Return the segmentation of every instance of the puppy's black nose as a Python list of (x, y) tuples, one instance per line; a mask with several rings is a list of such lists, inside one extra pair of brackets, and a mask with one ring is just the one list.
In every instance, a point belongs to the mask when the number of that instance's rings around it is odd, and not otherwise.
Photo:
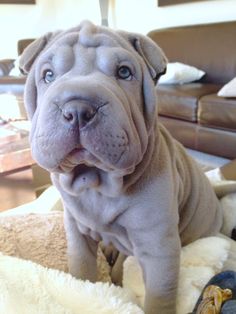
[(66, 104), (65, 104), (63, 108), (62, 109), (62, 113), (63, 121), (71, 126), (76, 127), (82, 128), (93, 119), (96, 113), (96, 109), (91, 106), (91, 105), (84, 103), (83, 103), (76, 101), (72, 101)]

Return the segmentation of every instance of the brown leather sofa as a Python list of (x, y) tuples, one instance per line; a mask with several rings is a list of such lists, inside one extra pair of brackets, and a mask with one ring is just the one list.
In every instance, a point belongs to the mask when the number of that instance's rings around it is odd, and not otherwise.
[(151, 38), (164, 50), (170, 62), (180, 62), (194, 66), (206, 72), (206, 75), (198, 82), (190, 83), (182, 85), (157, 85), (157, 90), (160, 119), (174, 137), (187, 147), (195, 150), (230, 159), (236, 158), (236, 98), (224, 98), (217, 96), (217, 92), (223, 85), (227, 83), (236, 76), (236, 22), (227, 22), (223, 23), (172, 28), (151, 31), (148, 35)]

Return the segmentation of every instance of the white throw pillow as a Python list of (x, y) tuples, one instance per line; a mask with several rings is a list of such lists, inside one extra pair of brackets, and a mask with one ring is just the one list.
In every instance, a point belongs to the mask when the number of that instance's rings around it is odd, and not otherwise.
[(14, 62), (14, 66), (9, 73), (10, 76), (21, 76), (22, 74), (19, 68), (19, 62), (20, 56), (18, 56)]
[(219, 90), (217, 95), (221, 97), (236, 97), (236, 76), (235, 78), (231, 80), (231, 81), (226, 84)]
[(168, 63), (167, 65), (167, 69), (166, 73), (162, 76), (160, 78), (158, 82), (158, 84), (183, 84), (195, 81), (200, 79), (205, 73), (204, 71), (200, 70), (195, 67), (181, 63), (177, 62), (173, 63)]
[(14, 66), (9, 73), (10, 76), (21, 76), (22, 74), (19, 69), (19, 68)]

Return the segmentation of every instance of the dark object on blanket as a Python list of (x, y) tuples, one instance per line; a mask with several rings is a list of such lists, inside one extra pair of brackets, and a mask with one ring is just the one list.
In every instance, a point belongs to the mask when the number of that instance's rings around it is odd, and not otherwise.
[(222, 289), (218, 286), (214, 285), (210, 285), (205, 288), (205, 289), (203, 293), (202, 301), (200, 303), (197, 309), (197, 314), (220, 314), (222, 306), (224, 302), (232, 298), (232, 291), (229, 289)]
[(224, 304), (222, 308), (221, 314), (235, 314), (236, 312), (236, 300), (230, 300)]
[[(192, 314), (207, 314), (212, 313), (229, 314), (236, 313), (236, 272), (232, 271), (226, 271), (218, 274), (213, 277), (207, 284), (203, 290), (203, 291), (197, 302)], [(204, 294), (207, 288), (208, 289), (210, 290), (209, 286), (213, 286), (211, 285), (217, 286), (222, 292), (222, 299), (220, 305), (223, 307), (217, 310), (219, 311), (201, 311), (202, 306), (205, 295)], [(216, 309), (218, 305), (216, 303)]]
[(232, 231), (231, 236), (232, 239), (236, 241), (236, 229), (235, 227)]

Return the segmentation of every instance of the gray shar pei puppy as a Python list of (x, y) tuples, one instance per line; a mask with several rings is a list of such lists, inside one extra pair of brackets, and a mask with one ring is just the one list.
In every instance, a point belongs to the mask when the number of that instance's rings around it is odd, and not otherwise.
[(127, 32), (116, 31), (84, 22), (77, 27), (61, 32), (49, 33), (32, 43), (25, 51), (21, 59), (21, 68), (28, 74), (25, 92), (25, 104), (32, 126), (30, 139), (34, 158), (40, 165), (51, 173), (53, 182), (61, 194), (65, 210), (65, 226), (68, 243), (68, 258), (70, 272), (77, 277), (96, 281), (96, 254), (99, 240), (112, 245), (125, 255), (135, 255), (142, 267), (146, 290), (145, 313), (172, 314), (176, 312), (176, 294), (178, 279), (181, 245), (185, 245), (201, 237), (216, 234), (222, 226), (222, 213), (217, 199), (205, 176), (179, 143), (174, 140), (163, 126), (158, 122), (155, 87), (154, 83), (166, 69), (166, 58), (161, 49), (147, 37)]

